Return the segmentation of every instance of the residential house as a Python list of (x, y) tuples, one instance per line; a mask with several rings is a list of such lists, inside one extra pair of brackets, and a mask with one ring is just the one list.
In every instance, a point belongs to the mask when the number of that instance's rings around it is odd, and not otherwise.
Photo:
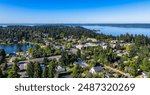
[(19, 67), (20, 71), (23, 71), (27, 69), (27, 64), (20, 64)]
[(27, 69), (27, 65), (28, 61), (20, 61), (18, 62), (20, 71), (26, 70)]
[(92, 67), (89, 72), (93, 74), (97, 74), (95, 73), (99, 72), (103, 70), (103, 67), (99, 66), (95, 66), (97, 67)]
[(99, 45), (92, 43), (91, 43), (87, 43), (83, 46), (86, 47), (94, 47)]
[(53, 44), (50, 42), (46, 42), (46, 44), (45, 42), (46, 46), (51, 46)]
[(73, 63), (73, 65), (79, 65), (83, 68), (89, 65), (85, 62), (79, 59), (78, 60), (78, 61)]
[(58, 72), (64, 72), (65, 70), (63, 67), (59, 66), (57, 66), (55, 70)]
[(13, 39), (14, 42), (18, 42), (18, 39), (16, 38)]
[(80, 45), (75, 45), (76, 48), (81, 50), (82, 49), (84, 48), (84, 45), (78, 44)]
[(107, 45), (102, 46), (103, 49), (106, 50), (107, 49)]
[(87, 41), (97, 42), (97, 39), (93, 38), (87, 38)]
[(108, 73), (104, 75), (107, 77), (105, 78), (109, 78), (113, 77), (113, 75), (109, 73)]
[(148, 77), (148, 73), (144, 71), (142, 72), (143, 78), (147, 78)]
[(110, 42), (113, 44), (115, 44), (119, 41), (117, 40), (112, 40)]

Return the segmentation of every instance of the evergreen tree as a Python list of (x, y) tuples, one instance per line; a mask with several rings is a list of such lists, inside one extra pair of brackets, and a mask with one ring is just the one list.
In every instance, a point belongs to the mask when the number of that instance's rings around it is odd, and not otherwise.
[(48, 72), (48, 67), (45, 67), (43, 71), (42, 76), (44, 78), (48, 78), (48, 74), (49, 70)]
[(19, 78), (20, 75), (15, 71), (12, 71), (12, 70), (8, 72), (8, 78)]
[(34, 63), (33, 62), (29, 62), (28, 64), (27, 62), (27, 68), (26, 72), (28, 76), (28, 77), (33, 78), (34, 74)]
[(0, 56), (2, 56), (4, 58), (6, 55), (5, 51), (6, 50), (2, 49), (0, 51)]
[(16, 63), (14, 63), (12, 67), (12, 70), (18, 72), (19, 70), (18, 64)]
[(77, 57), (80, 58), (81, 58), (81, 50), (79, 49), (77, 49)]
[(48, 61), (49, 61), (48, 58), (44, 57), (44, 61), (43, 59), (45, 65), (47, 65)]
[(81, 76), (82, 68), (78, 65), (76, 65), (73, 69), (73, 71), (71, 75), (72, 78), (81, 78)]
[(60, 61), (62, 64), (62, 66), (67, 66), (68, 62), (69, 58), (68, 60), (68, 56), (67, 52), (63, 52), (61, 53), (61, 57)]
[(3, 65), (2, 63), (1, 71), (2, 69), (3, 77), (7, 78), (6, 77), (8, 76), (8, 72), (6, 71), (8, 71), (8, 67), (6, 63), (4, 63)]
[(148, 73), (148, 78), (150, 78), (150, 70)]
[(129, 57), (135, 57), (137, 55), (138, 47), (135, 45), (129, 45), (131, 46), (127, 46), (126, 50), (129, 54)]
[(0, 78), (4, 77), (3, 76), (3, 74), (1, 68), (0, 69)]
[(140, 66), (143, 71), (147, 71), (147, 73), (150, 69), (150, 60), (147, 58), (145, 58), (142, 62), (141, 66)]
[(35, 63), (34, 66), (34, 78), (40, 78), (42, 74), (42, 70), (40, 64), (39, 63)]
[(5, 59), (6, 54), (4, 49), (0, 49), (0, 63), (4, 61)]
[(18, 73), (19, 69), (18, 65), (15, 63), (14, 63), (11, 70), (8, 72), (8, 77), (11, 78), (19, 78), (20, 76)]
[(56, 71), (55, 68), (55, 62), (53, 60), (49, 63), (48, 68), (48, 76), (49, 78), (53, 78)]

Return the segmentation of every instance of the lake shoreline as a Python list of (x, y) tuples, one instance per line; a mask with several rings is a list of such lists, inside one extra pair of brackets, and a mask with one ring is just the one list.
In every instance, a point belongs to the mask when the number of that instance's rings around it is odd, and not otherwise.
[(101, 34), (102, 33), (106, 35), (118, 36), (127, 34), (134, 35), (134, 36), (137, 35), (142, 35), (150, 37), (150, 28), (128, 28), (120, 27), (106, 26), (81, 26), (84, 28), (89, 29), (93, 31), (97, 31), (95, 32)]
[(33, 46), (33, 44), (27, 43), (10, 43), (6, 44), (8, 43), (4, 44), (6, 43), (1, 44), (0, 42), (0, 49), (4, 49), (7, 54), (17, 52), (17, 51), (20, 47), (24, 53), (26, 50), (27, 52), (28, 48), (32, 48)]

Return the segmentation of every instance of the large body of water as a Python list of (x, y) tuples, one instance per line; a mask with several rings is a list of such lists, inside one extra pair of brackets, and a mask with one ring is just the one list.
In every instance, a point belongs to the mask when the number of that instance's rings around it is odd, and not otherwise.
[(128, 28), (118, 27), (104, 26), (98, 26), (94, 25), (96, 26), (84, 26), (82, 27), (89, 29), (98, 31), (96, 32), (99, 33), (103, 33), (109, 35), (117, 36), (122, 34), (126, 34), (126, 33), (135, 35), (135, 34), (139, 35), (137, 34), (142, 34), (146, 36), (150, 37), (150, 28)]
[(4, 49), (7, 54), (10, 53), (18, 52), (17, 51), (19, 47), (20, 49), (21, 47), (22, 51), (27, 51), (29, 47), (30, 48), (34, 45), (28, 44), (0, 44), (0, 49)]

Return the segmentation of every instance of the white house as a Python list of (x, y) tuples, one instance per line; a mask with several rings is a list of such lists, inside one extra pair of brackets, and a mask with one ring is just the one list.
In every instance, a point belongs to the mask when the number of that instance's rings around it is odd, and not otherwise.
[(91, 43), (87, 43), (86, 42), (85, 47), (94, 47), (99, 45), (92, 43)]
[(142, 72), (143, 77), (146, 78), (148, 77), (148, 73), (144, 71), (145, 72)]
[(87, 41), (97, 42), (97, 39), (93, 38), (87, 38)]
[(28, 69), (27, 68), (27, 64), (20, 64), (19, 67), (20, 71)]
[(114, 48), (116, 47), (116, 44), (110, 44), (111, 47)]
[(57, 66), (56, 69), (57, 72), (64, 72), (66, 70), (60, 66)]
[(95, 67), (92, 67), (89, 72), (93, 74), (97, 74), (95, 73), (99, 72), (103, 70), (103, 67), (99, 66)]
[(82, 49), (84, 48), (84, 45), (83, 45), (80, 44), (75, 46), (76, 48), (81, 50)]
[(117, 40), (111, 40), (110, 42), (114, 44), (115, 44), (119, 41)]
[(117, 56), (121, 56), (120, 57), (124, 55), (122, 53), (118, 53)]
[(106, 48), (107, 50), (107, 45), (105, 45), (101, 47), (105, 50)]

